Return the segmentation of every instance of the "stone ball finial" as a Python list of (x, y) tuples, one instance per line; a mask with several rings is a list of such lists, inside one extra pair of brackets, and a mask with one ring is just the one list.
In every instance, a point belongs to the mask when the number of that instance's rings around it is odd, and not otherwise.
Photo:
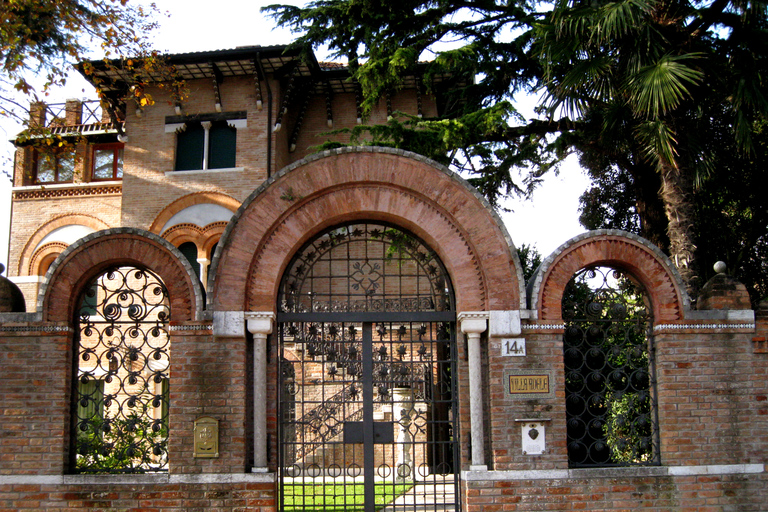
[[(0, 313), (13, 312), (26, 312), (26, 306), (23, 294), (15, 284), (5, 277), (0, 275)], [(5, 271), (4, 265), (0, 262), (0, 274)]]
[(721, 261), (717, 261), (714, 265), (713, 267), (716, 273), (720, 274), (724, 274), (726, 271), (727, 267), (725, 262)]

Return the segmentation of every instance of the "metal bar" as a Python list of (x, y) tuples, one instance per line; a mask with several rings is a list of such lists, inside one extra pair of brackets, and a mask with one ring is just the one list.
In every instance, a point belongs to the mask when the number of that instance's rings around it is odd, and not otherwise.
[(374, 420), (373, 409), (373, 350), (372, 323), (365, 322), (363, 326), (362, 361), (363, 369), (363, 413), (364, 435), (364, 508), (365, 512), (375, 512), (374, 460), (373, 427)]
[(337, 313), (333, 312), (303, 313), (277, 312), (277, 322), (294, 322), (298, 321), (311, 322), (398, 322), (406, 321), (413, 322), (450, 322), (455, 321), (455, 311), (424, 311), (420, 312), (341, 312)]

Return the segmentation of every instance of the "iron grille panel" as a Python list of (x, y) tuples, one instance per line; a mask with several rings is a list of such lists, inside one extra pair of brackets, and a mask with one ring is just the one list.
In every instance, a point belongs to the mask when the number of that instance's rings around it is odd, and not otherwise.
[(299, 250), (288, 267), (281, 284), (278, 312), (281, 362), (279, 374), (280, 510), (379, 510), (388, 502), (387, 510), (458, 510), (458, 449), (456, 408), (454, 307), (453, 296), (445, 269), (433, 252), (412, 234), (382, 223), (356, 222), (326, 230)]
[(651, 310), (642, 286), (625, 273), (612, 268), (596, 267), (583, 270), (575, 275), (566, 288), (562, 308), (565, 323), (564, 354), (568, 448), (569, 463), (572, 467), (644, 465), (659, 463), (658, 431)]
[[(283, 355), (280, 375), (281, 443), (280, 462), (282, 482), (281, 507), (285, 510), (316, 510), (324, 507), (364, 510), (365, 481), (375, 482), (374, 493), (386, 502), (395, 501), (396, 510), (456, 510), (456, 476), (455, 472), (456, 448), (454, 361), (455, 334), (451, 323), (406, 322), (368, 323), (326, 322), (292, 322), (279, 324)], [(372, 416), (372, 440), (361, 431), (366, 423), (366, 404)]]
[(94, 280), (83, 295), (78, 317), (73, 413), (74, 433), (73, 467), (76, 472), (151, 472), (168, 471), (167, 443), (168, 439), (168, 380), (170, 361), (170, 337), (167, 329), (170, 313), (167, 290), (158, 276), (149, 271), (130, 267), (111, 269)]

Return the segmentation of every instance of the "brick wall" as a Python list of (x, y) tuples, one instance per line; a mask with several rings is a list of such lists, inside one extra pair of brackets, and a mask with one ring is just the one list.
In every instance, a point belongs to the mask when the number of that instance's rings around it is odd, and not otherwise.
[(225, 512), (260, 511), (275, 511), (274, 483), (250, 482), (244, 477), (242, 482), (230, 483), (211, 483), (207, 481), (188, 481), (181, 483), (156, 483), (157, 479), (137, 477), (121, 479), (121, 483), (105, 483), (103, 478), (91, 478), (86, 483), (70, 483), (73, 479), (63, 478), (55, 484), (36, 484), (22, 483), (0, 486), (0, 510), (9, 511), (45, 510), (49, 512), (111, 510), (155, 512), (172, 511), (201, 512), (205, 510), (213, 510)]
[(462, 484), (466, 498), (465, 512), (522, 512), (555, 510), (564, 511), (588, 510), (595, 511), (671, 511), (722, 512), (726, 511), (755, 512), (765, 510), (765, 497), (768, 490), (768, 480), (764, 472), (750, 475), (736, 474), (707, 475), (706, 469), (690, 467), (684, 476), (670, 475), (663, 471), (635, 469), (626, 470), (579, 470), (533, 473), (512, 472), (495, 475), (499, 479), (494, 481), (465, 479)]
[[(768, 313), (742, 309), (745, 291), (740, 286), (709, 286), (708, 309), (691, 310), (669, 261), (640, 238), (613, 232), (590, 233), (568, 243), (544, 263), (528, 290), (528, 302), (516, 280), (516, 261), (506, 246), (505, 233), (467, 188), (424, 161), (384, 150), (342, 151), (301, 164), (280, 178), (236, 218), (229, 245), (224, 243), (221, 272), (229, 281), (218, 281), (212, 304), (228, 312), (248, 307), (274, 310), (274, 290), (263, 283), (279, 281), (279, 269), (322, 222), (321, 214), (409, 222), (447, 263), (460, 307), (466, 303), (476, 310), (515, 310), (516, 304), (532, 304), (521, 311), (528, 355), (519, 359), (501, 355), (502, 336), (483, 335), (482, 380), (485, 434), (482, 446), (470, 446), (471, 427), (467, 343), (462, 335), (457, 338), (457, 361), (460, 468), (469, 468), (470, 450), (484, 450), (489, 471), (467, 471), (462, 476), (465, 510), (643, 510), (748, 511), (765, 509), (768, 436), (768, 351), (764, 348)], [(120, 228), (76, 242), (52, 269), (40, 313), (0, 314), (0, 510), (46, 509), (205, 510), (274, 509), (277, 489), (274, 481), (278, 458), (277, 399), (278, 346), (274, 334), (268, 338), (266, 397), (253, 397), (253, 350), (249, 335), (213, 335), (210, 311), (203, 311), (199, 289), (190, 276), (191, 269), (165, 240), (133, 228)], [(170, 469), (168, 475), (98, 476), (69, 475), (73, 304), (88, 279), (111, 264), (129, 261), (155, 269), (167, 285), (172, 303), (169, 437)], [(568, 469), (563, 363), (563, 327), (558, 298), (573, 271), (595, 263), (621, 266), (646, 285), (653, 308), (661, 466), (624, 468)], [(515, 399), (504, 391), (504, 371), (552, 371), (553, 397)], [(193, 458), (193, 421), (204, 415), (220, 420), (219, 458)], [(253, 401), (265, 400), (269, 474), (253, 474)], [(523, 454), (519, 418), (546, 420), (546, 452), (541, 455)], [(277, 198), (289, 184), (298, 195), (326, 195), (323, 210), (302, 199), (286, 205)], [(246, 297), (261, 286), (252, 303)], [(413, 171), (397, 175), (393, 169)]]
[[(12, 327), (23, 330), (17, 334), (7, 331), (1, 332), (0, 371), (2, 378), (2, 407), (0, 417), (0, 475), (60, 475), (65, 471), (69, 452), (69, 405), (62, 398), (70, 395), (72, 350), (70, 336), (65, 333), (47, 334), (43, 328), (31, 322), (9, 322)], [(48, 325), (47, 328), (66, 327)]]

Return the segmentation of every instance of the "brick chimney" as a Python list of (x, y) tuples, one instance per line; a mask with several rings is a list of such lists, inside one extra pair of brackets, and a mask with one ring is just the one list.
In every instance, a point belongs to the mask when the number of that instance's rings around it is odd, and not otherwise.
[(66, 112), (66, 126), (73, 126), (82, 124), (82, 102), (77, 99), (67, 99), (65, 108)]
[(34, 130), (35, 129), (39, 129), (45, 127), (46, 119), (46, 104), (42, 102), (35, 102), (30, 104), (29, 114), (30, 122), (30, 128)]

